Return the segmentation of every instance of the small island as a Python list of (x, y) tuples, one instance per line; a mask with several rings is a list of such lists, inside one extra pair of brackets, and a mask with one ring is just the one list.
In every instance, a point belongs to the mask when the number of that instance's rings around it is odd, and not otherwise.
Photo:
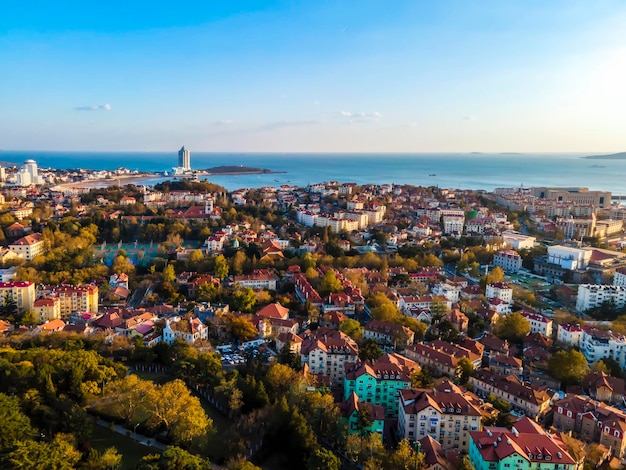
[(595, 155), (582, 157), (580, 157), (585, 159), (600, 160), (626, 160), (626, 152), (620, 152), (620, 153), (601, 155)]
[(240, 166), (232, 165), (225, 166), (219, 166), (206, 169), (195, 170), (195, 172), (208, 175), (227, 175), (250, 174), (271, 174), (280, 173), (275, 171), (263, 168), (249, 167), (241, 165)]

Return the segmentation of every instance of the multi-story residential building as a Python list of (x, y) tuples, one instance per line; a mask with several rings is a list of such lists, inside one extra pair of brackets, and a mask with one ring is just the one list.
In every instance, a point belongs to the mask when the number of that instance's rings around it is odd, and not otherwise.
[(626, 268), (617, 268), (615, 272), (613, 281), (613, 285), (620, 286), (626, 286)]
[(432, 289), (432, 293), (437, 296), (441, 296), (445, 297), (448, 302), (455, 303), (459, 301), (461, 286), (454, 286), (444, 282), (442, 282), (434, 285)]
[(90, 284), (82, 285), (76, 285), (63, 284), (55, 286), (42, 286), (37, 288), (36, 292), (38, 297), (45, 296), (50, 296), (57, 297), (60, 302), (61, 318), (67, 318), (72, 312), (86, 312), (97, 313), (99, 305), (98, 292), (98, 287)]
[(524, 311), (525, 312), (520, 312), (522, 316), (527, 319), (530, 324), (531, 328), (530, 333), (539, 333), (545, 336), (550, 337), (552, 336), (553, 328), (553, 321), (550, 319), (542, 315)]
[(610, 331), (598, 330), (599, 329), (584, 327), (582, 333), (580, 343), (580, 349), (590, 363), (594, 363), (605, 358), (610, 358), (616, 361), (623, 367), (624, 363), (624, 358), (626, 350), (626, 338), (614, 334)]
[(513, 469), (528, 470), (532, 469), (543, 470), (573, 470), (577, 469), (577, 463), (568, 452), (566, 446), (555, 439), (533, 423), (526, 419), (522, 419), (514, 424), (511, 430), (504, 428), (491, 428), (481, 431), (472, 431), (470, 435), (469, 458), (475, 470), (506, 470)]
[(406, 312), (413, 309), (431, 309), (435, 305), (439, 304), (444, 306), (448, 309), (451, 308), (451, 302), (443, 296), (422, 295), (420, 296), (400, 296), (400, 303), (399, 307), (402, 312)]
[(596, 400), (608, 403), (616, 404), (623, 404), (626, 396), (625, 382), (623, 378), (614, 377), (602, 372), (592, 371), (581, 381), (581, 386), (585, 393)]
[(56, 319), (60, 319), (61, 317), (60, 301), (57, 297), (49, 296), (34, 301), (33, 309), (39, 318), (40, 322), (44, 322), (49, 321)]
[(301, 348), (301, 361), (303, 365), (307, 364), (311, 373), (327, 377), (330, 383), (334, 386), (342, 384), (345, 376), (345, 364), (355, 362), (358, 358), (358, 346), (350, 337), (341, 332), (324, 327), (320, 327), (316, 330), (311, 332), (303, 338), (303, 342)]
[(583, 332), (583, 328), (579, 325), (565, 324), (557, 324), (557, 341), (566, 344), (577, 347), (580, 347)]
[(376, 320), (372, 320), (364, 327), (363, 334), (363, 339), (374, 339), (383, 345), (391, 345), (404, 346), (413, 344), (415, 335), (413, 331), (406, 327), (393, 323)]
[(245, 287), (249, 287), (256, 290), (263, 289), (272, 290), (276, 290), (276, 284), (278, 280), (277, 276), (267, 270), (255, 270), (249, 275), (235, 276), (233, 279), (233, 283)]
[(439, 374), (454, 377), (458, 376), (461, 372), (459, 364), (459, 360), (463, 357), (467, 358), (473, 363), (474, 367), (479, 367), (483, 356), (463, 347), (444, 342), (445, 341), (436, 340), (428, 344), (415, 344), (407, 347), (404, 353), (407, 357), (415, 361), (422, 366), (426, 366), (433, 369)]
[(554, 413), (553, 426), (558, 430), (564, 432), (572, 431), (576, 437), (586, 442), (597, 442), (607, 447), (616, 458), (623, 459), (626, 453), (626, 415), (623, 411), (590, 398), (571, 394), (567, 394), (564, 398), (556, 402), (553, 407)]
[(510, 250), (503, 250), (498, 252), (494, 255), (493, 264), (502, 268), (505, 272), (510, 273), (516, 273), (521, 269), (522, 265), (522, 259), (520, 255), (516, 251)]
[(489, 360), (489, 370), (494, 373), (503, 376), (512, 375), (521, 380), (523, 375), (523, 365), (521, 360), (513, 356), (497, 354), (490, 357)]
[(17, 281), (19, 282), (0, 282), (0, 305), (4, 305), (7, 298), (11, 298), (16, 304), (18, 311), (21, 312), (32, 309), (34, 305), (34, 302), (36, 297), (35, 286), (33, 282)]
[(578, 289), (578, 294), (576, 308), (580, 313), (590, 309), (601, 306), (603, 302), (613, 302), (616, 308), (622, 308), (626, 303), (626, 286), (605, 285), (581, 284)]
[(513, 290), (509, 284), (502, 282), (495, 282), (497, 283), (488, 284), (486, 287), (486, 296), (488, 299), (497, 298), (507, 303), (511, 304), (513, 301)]
[(463, 233), (464, 223), (465, 225), (465, 219), (464, 215), (451, 214), (445, 215), (445, 213), (442, 217), (442, 225), (443, 233), (447, 235), (459, 235)]
[(399, 439), (408, 439), (411, 443), (428, 436), (438, 441), (444, 449), (455, 449), (461, 451), (467, 451), (469, 447), (469, 432), (481, 430), (481, 412), (460, 393), (453, 391), (430, 391), (406, 389), (399, 392), (399, 412), (397, 434)]
[(360, 401), (368, 402), (384, 407), (386, 416), (393, 417), (398, 417), (398, 396), (399, 390), (409, 388), (411, 383), (410, 375), (414, 371), (420, 370), (418, 364), (411, 360), (397, 354), (385, 354), (376, 360), (368, 361), (357, 361), (345, 364), (344, 393), (344, 399), (348, 398), (353, 391), (358, 396)]
[(513, 410), (520, 412), (533, 419), (541, 417), (549, 411), (552, 396), (544, 390), (540, 389), (536, 389), (531, 386), (524, 385), (519, 379), (512, 375), (499, 375), (485, 369), (481, 369), (474, 374), (470, 379), (470, 383), (478, 395), (487, 397), (490, 393), (506, 401), (512, 406)]
[(37, 256), (44, 253), (45, 243), (41, 233), (34, 233), (21, 238), (9, 245), (9, 249), (20, 257), (28, 261), (32, 260)]
[(201, 322), (198, 318), (188, 319), (176, 319), (166, 320), (166, 324), (163, 330), (162, 335), (163, 341), (170, 344), (180, 339), (185, 341), (190, 344), (194, 344), (196, 341), (203, 340), (208, 340), (208, 327)]

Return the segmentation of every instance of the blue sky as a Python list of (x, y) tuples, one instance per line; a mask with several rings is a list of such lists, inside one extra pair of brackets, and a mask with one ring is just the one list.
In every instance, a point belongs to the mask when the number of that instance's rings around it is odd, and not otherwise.
[(626, 151), (626, 3), (622, 1), (401, 1), (220, 1), (177, 2), (143, 1), (72, 2), (60, 1), (7, 2), (0, 16), (0, 149), (65, 150), (175, 150), (183, 144), (194, 151), (375, 152)]

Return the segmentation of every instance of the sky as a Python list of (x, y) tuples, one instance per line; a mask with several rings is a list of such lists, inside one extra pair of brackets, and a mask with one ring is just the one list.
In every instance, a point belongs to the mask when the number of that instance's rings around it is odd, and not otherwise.
[(174, 151), (184, 145), (193, 151), (252, 152), (626, 152), (626, 2), (605, 0), (409, 1), (400, 0), (232, 1), (111, 0), (90, 2), (33, 0), (26, 2), (4, 2), (0, 16), (0, 150)]

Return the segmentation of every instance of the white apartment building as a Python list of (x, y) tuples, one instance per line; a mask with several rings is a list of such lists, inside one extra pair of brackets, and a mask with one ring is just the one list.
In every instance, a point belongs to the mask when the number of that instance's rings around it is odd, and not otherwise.
[(626, 347), (626, 338), (615, 335), (609, 331), (593, 329), (583, 329), (580, 346), (581, 351), (585, 356), (590, 364), (605, 358), (609, 358), (613, 359), (619, 363), (621, 367), (624, 367)]
[(464, 215), (442, 215), (442, 223), (443, 233), (447, 235), (452, 234), (462, 234), (464, 226), (465, 220)]
[(553, 328), (553, 321), (545, 316), (537, 314), (530, 312), (522, 312), (521, 315), (529, 321), (531, 328), (530, 333), (539, 333), (545, 336), (550, 337), (552, 336)]
[(618, 286), (626, 286), (626, 268), (620, 268), (615, 271), (615, 273), (613, 281), (613, 285)]
[(461, 288), (460, 286), (453, 286), (449, 284), (443, 282), (434, 285), (432, 291), (433, 294), (437, 296), (442, 296), (446, 298), (449, 302), (454, 303), (458, 302), (459, 300)]
[(513, 290), (507, 283), (501, 282), (495, 282), (497, 283), (488, 284), (486, 287), (486, 296), (488, 299), (497, 298), (501, 300), (510, 304), (513, 303)]
[(522, 259), (520, 255), (516, 252), (512, 250), (504, 250), (497, 252), (494, 256), (493, 264), (502, 268), (505, 272), (510, 273), (514, 273), (519, 271), (522, 266)]
[(583, 330), (580, 325), (562, 324), (557, 324), (557, 341), (566, 344), (577, 347), (580, 347)]
[(626, 302), (626, 286), (605, 285), (581, 284), (578, 289), (578, 295), (576, 308), (580, 313), (599, 306), (606, 301), (612, 301), (618, 309), (619, 308), (623, 307)]
[(29, 261), (44, 252), (45, 244), (41, 233), (35, 233), (22, 237), (9, 246), (9, 249), (22, 258)]

